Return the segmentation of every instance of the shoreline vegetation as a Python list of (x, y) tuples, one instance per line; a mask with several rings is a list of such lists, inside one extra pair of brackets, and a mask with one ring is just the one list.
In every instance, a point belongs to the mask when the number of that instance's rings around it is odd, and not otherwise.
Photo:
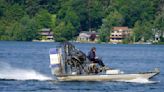
[[(40, 30), (45, 28), (50, 29), (53, 33), (53, 40), (56, 42), (71, 41), (76, 39), (80, 32), (85, 31), (89, 32), (94, 31), (99, 34), (99, 41), (96, 43), (110, 43), (110, 36), (112, 32), (112, 28), (117, 26), (120, 27), (129, 27), (132, 31), (131, 35), (124, 39), (123, 44), (130, 44), (134, 42), (136, 44), (164, 44), (164, 0), (150, 0), (152, 1), (146, 0), (0, 0), (0, 41), (31, 41), (35, 40), (42, 41), (46, 41), (46, 38), (40, 35)], [(115, 44), (117, 43), (112, 43)]]
[[(128, 43), (118, 43), (104, 42), (81, 42), (73, 41), (69, 41), (67, 42), (76, 43), (82, 43), (87, 44), (85, 43), (92, 44), (116, 44), (114, 45), (121, 44), (131, 44), (131, 45), (133, 44), (136, 45), (134, 44), (138, 45), (136, 44), (141, 45), (164, 45), (164, 42), (151, 43), (147, 42), (142, 42)], [(15, 42), (13, 41), (20, 42), (33, 42), (46, 43), (52, 43), (56, 41), (41, 41), (37, 40), (31, 41), (23, 41), (9, 40), (11, 41), (5, 40), (0, 40), (1, 43), (1, 41), (4, 42)], [(56, 43), (60, 43), (62, 42), (58, 42)]]

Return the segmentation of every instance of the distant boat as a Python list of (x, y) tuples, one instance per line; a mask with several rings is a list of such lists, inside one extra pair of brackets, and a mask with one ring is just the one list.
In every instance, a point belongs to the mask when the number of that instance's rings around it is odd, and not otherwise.
[[(54, 48), (50, 49), (50, 65), (52, 74), (56, 77), (58, 81), (114, 81), (131, 80), (139, 78), (148, 79), (149, 79), (156, 75), (160, 73), (159, 69), (157, 68), (156, 68), (152, 71), (148, 72), (132, 73), (125, 73), (117, 69), (103, 68), (98, 67), (97, 64), (89, 63), (88, 63), (86, 58), (84, 55), (84, 53), (77, 49), (72, 44), (68, 43), (66, 43), (63, 49), (61, 48)], [(93, 71), (97, 70), (96, 71), (96, 72)], [(90, 70), (91, 69), (93, 70)]]

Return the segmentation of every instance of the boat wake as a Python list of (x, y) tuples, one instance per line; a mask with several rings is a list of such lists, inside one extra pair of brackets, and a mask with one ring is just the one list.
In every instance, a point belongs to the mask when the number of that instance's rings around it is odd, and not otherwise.
[(30, 69), (22, 69), (13, 67), (6, 63), (0, 63), (0, 79), (11, 80), (37, 80), (41, 81), (52, 80), (52, 78), (38, 72), (34, 70)]
[(160, 81), (150, 81), (149, 79), (141, 78), (135, 78), (137, 79), (127, 80), (117, 80), (120, 82), (125, 82), (132, 83), (136, 83), (147, 84), (158, 83)]

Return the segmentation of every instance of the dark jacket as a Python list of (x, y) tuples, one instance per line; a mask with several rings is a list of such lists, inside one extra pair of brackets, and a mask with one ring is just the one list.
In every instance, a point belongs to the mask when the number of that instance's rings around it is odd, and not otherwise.
[(95, 61), (95, 59), (96, 55), (94, 51), (93, 53), (92, 49), (88, 54), (87, 56), (90, 61)]

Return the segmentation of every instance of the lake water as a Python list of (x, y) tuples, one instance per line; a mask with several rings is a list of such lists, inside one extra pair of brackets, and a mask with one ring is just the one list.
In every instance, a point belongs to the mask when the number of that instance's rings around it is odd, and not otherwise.
[[(132, 81), (132, 83), (122, 82), (59, 82), (55, 81), (55, 79), (51, 74), (49, 66), (49, 49), (60, 45), (60, 43), (49, 43), (31, 42), (27, 42), (1, 41), (0, 44), (0, 92), (25, 92), (23, 91), (30, 92), (101, 92), (139, 92), (163, 92), (164, 88), (164, 45), (122, 45), (100, 44), (87, 44), (73, 43), (76, 47), (86, 53), (90, 50), (93, 46), (97, 48), (97, 55), (102, 58), (105, 64), (113, 68), (117, 68), (125, 72), (129, 73), (145, 71), (149, 71), (157, 67), (161, 70), (160, 74), (156, 76), (151, 80), (147, 80), (139, 79)], [(151, 81), (156, 82), (151, 84)]]

